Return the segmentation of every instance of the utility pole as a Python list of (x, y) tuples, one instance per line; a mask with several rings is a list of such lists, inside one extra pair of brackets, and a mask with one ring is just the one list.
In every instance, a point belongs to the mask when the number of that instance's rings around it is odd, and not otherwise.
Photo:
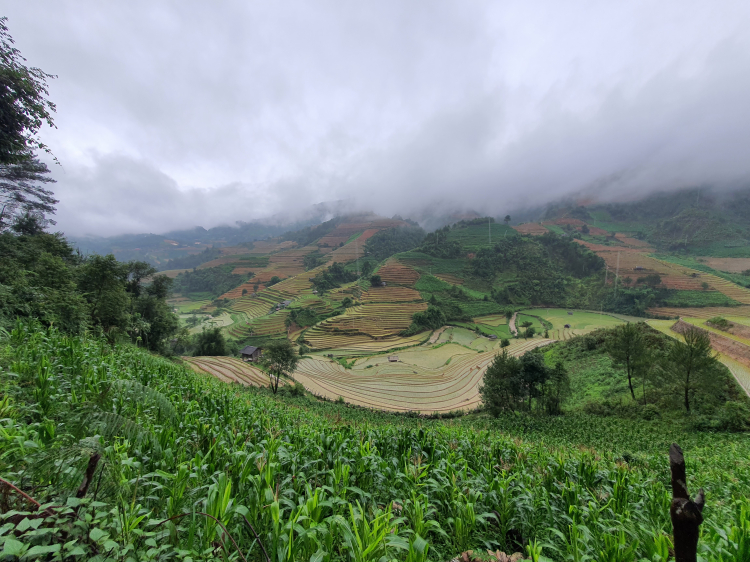
[(615, 296), (617, 293), (617, 287), (619, 279), (619, 268), (620, 256), (620, 252), (618, 252), (617, 259), (616, 273), (615, 290)]
[(492, 218), (488, 217), (488, 232), (489, 244), (491, 247), (491, 219)]
[(356, 267), (356, 271), (358, 278), (360, 275), (360, 271), (358, 259), (358, 238), (359, 237), (355, 238), (355, 251)]

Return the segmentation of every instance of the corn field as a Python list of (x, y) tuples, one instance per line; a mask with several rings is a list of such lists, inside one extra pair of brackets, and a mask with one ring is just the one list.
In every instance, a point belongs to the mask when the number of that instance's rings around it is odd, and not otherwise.
[[(520, 552), (532, 560), (626, 562), (668, 560), (671, 545), (669, 472), (666, 449), (622, 456), (614, 451), (628, 447), (626, 430), (610, 441), (593, 419), (551, 420), (525, 440), (504, 431), (501, 423), (485, 420), (418, 420), (269, 395), (266, 391), (226, 384), (130, 346), (110, 347), (102, 338), (65, 336), (53, 330), (20, 323), (2, 341), (0, 420), (0, 524), (1, 560), (204, 560), (406, 562), (449, 561), (466, 550)], [(746, 435), (697, 434), (684, 446), (692, 488), (705, 487), (707, 500), (698, 554), (706, 561), (750, 560), (750, 446)], [(598, 449), (570, 446), (564, 427), (578, 423), (576, 440), (612, 444)]]

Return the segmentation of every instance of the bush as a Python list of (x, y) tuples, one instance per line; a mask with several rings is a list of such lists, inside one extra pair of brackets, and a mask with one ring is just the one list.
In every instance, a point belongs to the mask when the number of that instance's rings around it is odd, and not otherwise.
[(510, 342), (508, 338), (503, 338), (501, 341), (501, 346), (502, 348), (507, 347), (510, 345)]
[(376, 287), (381, 286), (382, 284), (382, 280), (381, 276), (377, 275), (373, 275), (370, 279), (371, 286)]
[(641, 418), (648, 421), (660, 418), (661, 416), (660, 412), (657, 406), (653, 404), (646, 404), (641, 410)]
[(734, 432), (741, 432), (750, 429), (750, 409), (746, 404), (733, 401), (729, 401), (724, 404), (719, 413), (719, 427), (724, 430)]

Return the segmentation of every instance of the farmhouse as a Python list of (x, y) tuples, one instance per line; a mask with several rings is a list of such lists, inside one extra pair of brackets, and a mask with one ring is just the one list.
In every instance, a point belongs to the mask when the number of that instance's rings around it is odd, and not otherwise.
[(241, 350), (241, 355), (242, 361), (249, 362), (257, 361), (262, 355), (262, 351), (260, 348), (252, 346), (247, 346)]
[(493, 334), (492, 333), (489, 337), (490, 340), (495, 340), (497, 339), (497, 335)]
[(388, 356), (388, 361), (391, 362), (398, 362), (398, 356), (394, 355), (390, 356)]

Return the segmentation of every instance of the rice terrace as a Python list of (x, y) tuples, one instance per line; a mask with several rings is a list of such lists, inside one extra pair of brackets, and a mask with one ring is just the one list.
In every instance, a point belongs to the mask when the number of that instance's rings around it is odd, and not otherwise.
[(7, 2), (0, 17), (0, 562), (750, 562), (750, 80), (750, 3), (611, 3), (373, 2), (186, 2), (166, 3)]

